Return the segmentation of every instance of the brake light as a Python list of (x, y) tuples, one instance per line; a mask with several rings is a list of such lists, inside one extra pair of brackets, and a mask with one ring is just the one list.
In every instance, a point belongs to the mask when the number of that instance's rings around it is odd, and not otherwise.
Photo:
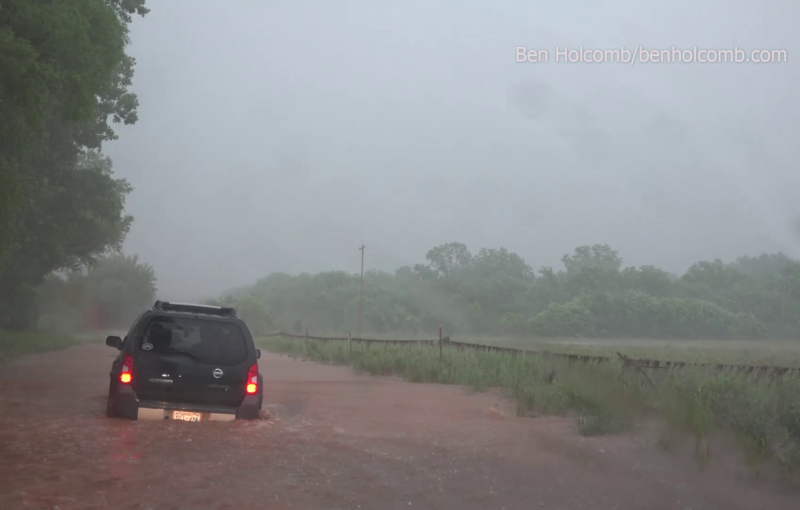
[(246, 394), (256, 394), (258, 389), (258, 364), (253, 364), (248, 371), (248, 375), (246, 387)]
[(130, 354), (126, 354), (123, 359), (120, 376), (119, 379), (121, 384), (130, 384), (132, 380), (133, 360), (132, 356)]

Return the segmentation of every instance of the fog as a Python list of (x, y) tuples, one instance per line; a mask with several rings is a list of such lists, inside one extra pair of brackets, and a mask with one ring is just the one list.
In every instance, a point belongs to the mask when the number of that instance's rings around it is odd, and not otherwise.
[[(133, 88), (140, 100), (138, 124), (117, 130), (121, 139), (105, 146), (118, 174), (135, 186), (126, 208), (136, 218), (124, 248), (155, 267), (162, 299), (204, 298), (275, 272), (359, 271), (361, 243), (366, 245), (366, 268), (387, 270), (423, 261), (428, 248), (450, 241), (464, 242), (472, 249), (503, 246), (522, 255), (531, 266), (560, 266), (560, 257), (582, 244), (607, 243), (620, 252), (627, 265), (653, 264), (680, 273), (697, 260), (777, 252), (800, 257), (800, 240), (794, 227), (800, 215), (800, 173), (796, 168), (798, 121), (796, 2), (672, 1), (665, 5), (636, 1), (576, 2), (502, 1), (492, 2), (248, 1), (173, 0), (152, 3), (150, 15), (134, 22), (129, 53), (137, 59)], [(555, 62), (555, 46), (598, 49), (643, 46), (650, 49), (786, 49), (789, 63), (641, 64)], [(516, 63), (516, 46), (550, 51), (548, 63)]]

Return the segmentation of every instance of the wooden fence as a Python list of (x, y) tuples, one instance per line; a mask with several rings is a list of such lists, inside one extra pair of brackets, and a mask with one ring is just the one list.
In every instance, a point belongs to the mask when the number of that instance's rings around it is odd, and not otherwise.
[(514, 355), (562, 358), (570, 362), (578, 362), (602, 364), (617, 360), (621, 362), (624, 370), (632, 369), (640, 372), (644, 375), (643, 369), (663, 370), (670, 371), (688, 368), (698, 368), (709, 369), (719, 372), (729, 372), (760, 377), (767, 376), (774, 378), (787, 376), (800, 377), (800, 368), (764, 365), (766, 366), (687, 362), (676, 362), (647, 359), (632, 359), (618, 352), (616, 357), (570, 354), (512, 348), (456, 341), (448, 336), (442, 336), (440, 328), (440, 339), (425, 340), (381, 339), (359, 338), (350, 336), (334, 337), (311, 336), (306, 329), (305, 334), (295, 334), (284, 331), (263, 335), (269, 337), (281, 337), (306, 341), (306, 346), (309, 341), (328, 342), (334, 341), (347, 342), (352, 350), (352, 344), (365, 344), (369, 347), (374, 344), (412, 346), (426, 346), (439, 349), (440, 361), (444, 349), (471, 350), (487, 352), (496, 352)]

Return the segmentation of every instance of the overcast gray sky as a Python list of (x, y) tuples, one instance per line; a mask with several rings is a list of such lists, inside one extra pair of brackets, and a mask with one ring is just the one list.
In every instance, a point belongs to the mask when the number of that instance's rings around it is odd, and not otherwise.
[[(150, 3), (151, 13), (134, 23), (130, 52), (137, 60), (133, 90), (140, 96), (139, 123), (118, 130), (121, 139), (105, 146), (117, 172), (136, 187), (127, 202), (135, 221), (124, 249), (155, 266), (162, 299), (196, 299), (251, 282), (272, 272), (359, 271), (359, 244), (366, 244), (367, 268), (388, 270), (422, 261), (429, 247), (452, 241), (465, 242), (473, 250), (503, 246), (522, 255), (532, 266), (560, 266), (559, 258), (581, 244), (607, 243), (619, 251), (628, 265), (654, 264), (679, 273), (698, 260), (781, 251), (800, 258), (800, 240), (791, 225), (800, 215), (800, 173), (797, 168), (799, 36), (794, 28), (800, 4), (790, 1), (674, 1), (662, 3), (638, 1), (350, 1), (172, 0)], [(688, 64), (555, 63), (555, 47), (598, 49), (641, 46), (653, 49), (786, 49), (788, 63)], [(516, 46), (549, 50), (549, 63), (516, 63)]]

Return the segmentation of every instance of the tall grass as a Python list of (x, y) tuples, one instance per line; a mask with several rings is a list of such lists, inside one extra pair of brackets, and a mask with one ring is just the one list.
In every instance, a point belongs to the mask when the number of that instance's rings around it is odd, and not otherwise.
[(53, 334), (48, 334), (30, 333), (26, 332), (22, 333), (0, 330), (0, 363), (6, 362), (21, 356), (66, 348), (81, 343), (95, 340), (95, 337), (86, 336), (76, 337)]
[(800, 381), (789, 378), (774, 380), (743, 374), (722, 373), (696, 368), (670, 372), (653, 370), (647, 374), (658, 390), (653, 389), (644, 377), (634, 371), (622, 372), (620, 363), (591, 364), (541, 356), (515, 356), (504, 353), (444, 348), (440, 362), (438, 349), (427, 346), (371, 345), (352, 343), (352, 352), (346, 341), (306, 342), (299, 339), (268, 338), (258, 340), (264, 348), (273, 352), (300, 355), (313, 361), (351, 366), (358, 372), (380, 375), (397, 375), (410, 381), (463, 385), (479, 391), (491, 388), (503, 388), (516, 403), (518, 415), (543, 414), (569, 414), (577, 417), (579, 433), (586, 436), (619, 432), (631, 428), (639, 416), (658, 415), (675, 430), (692, 433), (699, 440), (721, 429), (735, 434), (755, 459), (778, 461), (789, 474), (800, 474)]
[(735, 364), (760, 366), (767, 365), (773, 366), (800, 367), (800, 340), (786, 340), (782, 341), (770, 340), (745, 341), (733, 340), (670, 340), (626, 338), (524, 338), (502, 337), (467, 337), (459, 335), (457, 340), (465, 342), (556, 353), (590, 355), (616, 357), (617, 351), (632, 358), (657, 359), (663, 361)]

